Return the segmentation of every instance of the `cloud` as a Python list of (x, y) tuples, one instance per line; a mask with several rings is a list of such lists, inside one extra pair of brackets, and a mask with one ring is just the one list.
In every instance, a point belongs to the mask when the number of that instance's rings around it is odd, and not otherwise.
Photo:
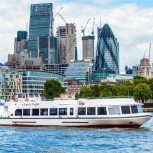
[[(79, 59), (83, 58), (82, 57), (81, 28), (82, 25), (84, 27), (88, 19), (91, 18), (89, 23), (86, 29), (86, 35), (91, 34), (91, 30), (93, 25), (93, 19), (96, 18), (95, 25), (95, 37), (97, 33), (97, 29), (100, 25), (100, 18), (102, 27), (105, 23), (109, 24), (114, 34), (117, 38), (120, 44), (120, 70), (124, 72), (124, 66), (126, 65), (130, 66), (130, 67), (139, 63), (144, 54), (145, 50), (148, 50), (150, 42), (153, 42), (153, 21), (152, 23), (153, 15), (153, 7), (142, 7), (134, 3), (127, 3), (121, 4), (117, 3), (117, 5), (112, 4), (113, 0), (90, 0), (86, 1), (78, 0), (74, 1), (62, 0), (56, 0), (52, 1), (46, 0), (26, 0), (28, 1), (11, 0), (6, 4), (6, 0), (1, 0), (1, 6), (0, 13), (2, 14), (0, 17), (0, 34), (1, 45), (0, 50), (1, 53), (0, 62), (6, 62), (8, 53), (13, 53), (14, 47), (14, 39), (18, 30), (25, 30), (27, 21), (29, 21), (30, 5), (32, 3), (39, 3), (52, 2), (54, 5), (54, 15), (63, 5), (63, 8), (60, 13), (64, 17), (67, 22), (71, 22), (76, 24), (77, 30), (77, 43), (79, 55)], [(57, 26), (66, 24), (59, 16), (56, 16), (54, 24), (54, 33), (55, 33)], [(151, 62), (153, 62), (153, 54), (151, 54)], [(95, 50), (96, 48), (96, 40), (95, 42)], [(147, 51), (146, 55), (147, 57), (148, 53)]]

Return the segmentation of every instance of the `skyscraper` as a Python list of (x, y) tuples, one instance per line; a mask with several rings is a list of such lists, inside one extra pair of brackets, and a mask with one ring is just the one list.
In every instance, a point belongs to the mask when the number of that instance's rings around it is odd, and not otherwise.
[(17, 37), (15, 38), (14, 47), (14, 54), (18, 54), (26, 49), (27, 49), (27, 32), (25, 31), (18, 31), (17, 33)]
[(39, 37), (38, 40), (38, 57), (41, 57), (42, 59), (43, 64), (57, 64), (57, 41), (56, 37)]
[(82, 44), (83, 56), (83, 60), (86, 59), (90, 59), (92, 62), (94, 59), (94, 41), (95, 37), (93, 36), (83, 36), (82, 38), (82, 42), (83, 46)]
[(53, 18), (52, 7), (52, 3), (46, 3), (44, 4), (33, 4), (31, 5), (30, 16), (29, 36), (28, 45), (28, 50), (31, 54), (31, 57), (38, 57), (38, 37), (50, 37), (52, 34), (52, 22)]
[(56, 33), (57, 39), (57, 43), (58, 47), (57, 45), (58, 55), (58, 63), (60, 64), (64, 64), (65, 62), (66, 48), (66, 30), (65, 26), (60, 26), (59, 28), (58, 26)]
[(117, 41), (117, 37), (116, 39), (111, 29), (108, 24), (105, 24), (100, 32), (97, 44), (96, 58), (95, 69), (97, 71), (102, 71), (110, 73), (114, 73), (118, 74), (119, 72), (119, 43)]
[(62, 26), (58, 27), (57, 31), (56, 35), (57, 34), (58, 50), (59, 63), (62, 64), (69, 64), (71, 60), (75, 61), (77, 59), (77, 55), (76, 40), (76, 28), (74, 24), (72, 23), (68, 23), (64, 26)]

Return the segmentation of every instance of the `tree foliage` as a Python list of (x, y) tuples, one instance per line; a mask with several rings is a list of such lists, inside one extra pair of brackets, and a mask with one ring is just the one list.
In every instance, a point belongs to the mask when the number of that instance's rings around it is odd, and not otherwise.
[(152, 98), (152, 92), (150, 88), (150, 86), (145, 83), (141, 83), (137, 85), (134, 89), (134, 95), (133, 95), (135, 100), (138, 100), (144, 103), (145, 101), (151, 98)]
[(51, 80), (47, 80), (44, 85), (44, 90), (42, 94), (42, 96), (43, 96), (47, 99), (53, 99), (55, 97), (60, 97), (61, 92), (62, 93), (65, 93), (65, 88), (62, 87), (60, 82), (57, 80), (53, 79)]
[(77, 94), (77, 98), (81, 98), (98, 97), (120, 97), (124, 96), (134, 97), (135, 100), (139, 101), (144, 102), (149, 99), (153, 98), (153, 79), (151, 79), (147, 80), (147, 79), (143, 77), (135, 76), (133, 82), (128, 81), (124, 84), (118, 84), (112, 85), (106, 84), (96, 85), (88, 87), (83, 87), (80, 92), (81, 93)]

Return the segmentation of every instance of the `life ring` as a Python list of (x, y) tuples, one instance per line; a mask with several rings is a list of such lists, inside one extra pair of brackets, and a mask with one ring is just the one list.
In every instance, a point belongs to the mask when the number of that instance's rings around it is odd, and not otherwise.
[(18, 98), (14, 98), (14, 101), (17, 102), (18, 100)]
[(25, 98), (25, 101), (28, 102), (30, 100), (27, 98)]

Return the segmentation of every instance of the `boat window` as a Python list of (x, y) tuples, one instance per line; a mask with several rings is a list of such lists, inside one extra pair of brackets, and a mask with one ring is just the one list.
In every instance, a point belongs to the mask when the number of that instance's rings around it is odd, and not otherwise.
[(138, 109), (137, 106), (131, 106), (131, 109), (132, 113), (138, 113)]
[(30, 109), (23, 109), (23, 115), (26, 116), (30, 116)]
[(128, 106), (121, 106), (122, 114), (130, 114), (130, 107)]
[(35, 96), (33, 94), (29, 94), (29, 97), (32, 98)]
[(59, 108), (59, 115), (67, 115), (67, 108)]
[(18, 94), (18, 98), (22, 98), (22, 94)]
[(40, 115), (42, 115), (47, 116), (48, 114), (48, 109), (40, 109)]
[(87, 107), (87, 115), (95, 115), (95, 107)]
[(38, 98), (39, 96), (39, 95), (35, 93), (34, 96)]
[(107, 115), (106, 107), (98, 107), (97, 110), (97, 115)]
[(108, 108), (109, 114), (110, 115), (120, 115), (120, 111), (119, 107), (110, 107)]
[(139, 113), (143, 113), (142, 106), (143, 105), (139, 105), (137, 106), (138, 110)]
[(86, 115), (86, 108), (84, 107), (80, 107), (82, 108), (78, 108), (78, 115)]
[(50, 115), (57, 115), (57, 108), (50, 108)]
[(15, 116), (22, 116), (22, 109), (18, 109), (16, 110), (15, 111)]
[(35, 116), (39, 115), (39, 109), (32, 109), (32, 115)]
[(70, 108), (70, 115), (74, 115), (74, 108)]

